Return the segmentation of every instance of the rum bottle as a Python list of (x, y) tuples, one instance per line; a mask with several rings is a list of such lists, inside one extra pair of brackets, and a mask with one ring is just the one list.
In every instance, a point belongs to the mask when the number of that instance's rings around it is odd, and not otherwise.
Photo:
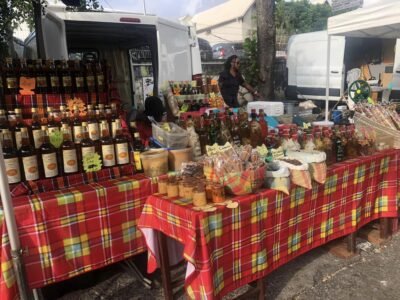
[(78, 160), (76, 146), (74, 142), (73, 142), (70, 134), (67, 125), (63, 125), (62, 130), (63, 136), (63, 140), (64, 140), (61, 146), (61, 151), (63, 167), (63, 171), (65, 175), (72, 174), (78, 172)]
[(247, 112), (244, 112), (240, 114), (240, 133), (242, 145), (245, 145), (250, 144), (250, 130), (248, 120), (248, 116)]
[(74, 72), (73, 81), (74, 89), (76, 93), (81, 93), (85, 92), (85, 86), (84, 75), (81, 68), (79, 60), (75, 60), (74, 63)]
[(121, 122), (118, 118), (115, 122), (116, 130), (116, 135), (114, 139), (115, 143), (115, 149), (116, 159), (117, 165), (124, 165), (129, 163), (130, 161), (129, 156), (129, 152), (128, 141), (126, 137), (123, 133), (122, 130)]
[(42, 131), (40, 118), (37, 112), (37, 108), (33, 107), (31, 108), (32, 116), (32, 122), (30, 127), (31, 139), (33, 142), (35, 149), (39, 149), (41, 146), (43, 141), (42, 138)]
[(133, 158), (136, 172), (141, 173), (144, 171), (143, 168), (140, 156), (140, 152), (141, 154), (144, 150), (144, 147), (141, 140), (139, 132), (135, 132), (134, 134), (133, 141)]
[(111, 119), (111, 129), (112, 137), (115, 138), (116, 134), (116, 129), (117, 131), (116, 124), (117, 120), (119, 120), (120, 121), (116, 103), (112, 103), (111, 106), (111, 112), (112, 110)]
[(13, 144), (11, 136), (11, 132), (7, 129), (2, 129), (2, 147), (6, 172), (9, 184), (13, 184), (17, 183), (21, 181), (21, 173), (17, 150), (13, 146)]
[(17, 108), (14, 110), (15, 112), (16, 121), (14, 129), (15, 139), (15, 144), (17, 149), (20, 149), (22, 144), (22, 130), (23, 128), (27, 129), (27, 127), (25, 123), (24, 122), (22, 115), (22, 110), (21, 108)]
[(58, 131), (60, 130), (58, 122), (55, 120), (53, 108), (51, 107), (47, 107), (47, 125), (49, 134), (50, 136), (53, 132)]
[(265, 114), (263, 109), (259, 109), (259, 122), (261, 129), (262, 139), (264, 142), (268, 134), (268, 124), (266, 120), (265, 119)]
[(105, 78), (102, 66), (100, 62), (97, 62), (95, 66), (95, 70), (96, 88), (98, 93), (100, 93), (105, 91)]
[(55, 147), (50, 143), (50, 140), (47, 128), (48, 127), (44, 125), (43, 127), (42, 125), (43, 142), (40, 148), (40, 152), (42, 171), (45, 178), (50, 178), (57, 177), (59, 174), (59, 170), (57, 160), (57, 151)]
[(106, 120), (103, 120), (100, 125), (101, 135), (100, 142), (101, 150), (101, 154), (103, 165), (103, 167), (112, 167), (116, 165), (115, 155), (114, 142), (109, 132), (109, 127)]
[(87, 105), (88, 115), (87, 123), (88, 127), (88, 131), (90, 139), (94, 141), (98, 141), (100, 137), (100, 133), (99, 126), (95, 113), (95, 112), (93, 109), (93, 105), (89, 105), (91, 104)]
[(92, 66), (90, 63), (86, 63), (85, 66), (85, 75), (87, 90), (90, 93), (92, 93), (96, 91), (95, 78), (92, 68)]
[(31, 145), (29, 139), (28, 132), (26, 127), (21, 128), (21, 137), (22, 135), (21, 147), (19, 150), (20, 163), (22, 167), (22, 171), (24, 180), (29, 181), (38, 180), (40, 176), (39, 173), (39, 168), (38, 163), (37, 154), (35, 150)]
[(51, 93), (56, 94), (60, 93), (60, 79), (58, 70), (55, 64), (53, 59), (51, 59), (48, 61), (49, 65), (48, 70), (50, 82), (50, 85)]
[(35, 72), (36, 84), (35, 89), (35, 93), (38, 94), (46, 94), (47, 90), (47, 80), (46, 71), (44, 67), (43, 66), (41, 58), (36, 60)]
[(5, 79), (5, 94), (14, 95), (18, 94), (19, 88), (19, 84), (17, 74), (13, 64), (13, 59), (11, 58), (6, 58)]
[(263, 142), (262, 135), (261, 127), (260, 123), (257, 120), (257, 115), (255, 109), (252, 109), (251, 114), (251, 120), (249, 125), (250, 133), (250, 142), (253, 148), (256, 148), (257, 146), (261, 146)]
[(81, 142), (82, 138), (82, 124), (80, 116), (80, 112), (78, 107), (76, 104), (73, 108), (74, 114), (72, 122), (73, 130), (73, 138), (74, 142), (78, 144)]
[(90, 138), (88, 130), (88, 125), (86, 122), (82, 122), (82, 130), (83, 137), (81, 141), (81, 147), (80, 156), (81, 168), (83, 171), (83, 161), (85, 157), (89, 154), (93, 154), (96, 153), (96, 146), (94, 141)]
[(72, 94), (72, 78), (70, 69), (67, 61), (65, 60), (63, 60), (61, 66), (61, 79), (62, 89), (64, 94)]
[(239, 124), (238, 120), (233, 113), (232, 115), (231, 113), (231, 131), (232, 141), (234, 145), (239, 146), (241, 145), (241, 141)]

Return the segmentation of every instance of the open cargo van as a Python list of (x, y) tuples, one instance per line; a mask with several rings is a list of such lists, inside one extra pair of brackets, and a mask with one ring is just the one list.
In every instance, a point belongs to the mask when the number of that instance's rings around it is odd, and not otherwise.
[[(380, 81), (385, 89), (391, 82), (392, 92), (390, 97), (394, 99), (400, 99), (400, 83), (395, 77), (400, 76), (400, 39), (367, 38), (338, 36), (332, 35), (331, 40), (330, 63), (330, 91), (329, 89), (330, 100), (339, 100), (347, 89), (347, 72), (354, 68), (359, 68), (363, 65), (367, 67), (371, 76)], [(326, 74), (327, 44), (328, 36), (326, 31), (315, 32), (295, 35), (290, 38), (288, 44), (287, 70), (288, 72), (288, 86), (286, 92), (287, 99), (301, 99), (326, 100)]]
[[(122, 12), (70, 12), (61, 7), (48, 7), (42, 20), (45, 54), (45, 59), (84, 59), (88, 56), (107, 61), (113, 68), (111, 72), (113, 83), (118, 90), (125, 109), (129, 110), (133, 106), (137, 107), (141, 105), (147, 93), (153, 92), (157, 95), (160, 91), (161, 86), (169, 80), (179, 81), (186, 80), (192, 80), (192, 75), (202, 74), (201, 66), (200, 53), (194, 29), (186, 26), (163, 19), (156, 16)], [(34, 32), (25, 40), (25, 57), (30, 58), (36, 58), (36, 40)]]

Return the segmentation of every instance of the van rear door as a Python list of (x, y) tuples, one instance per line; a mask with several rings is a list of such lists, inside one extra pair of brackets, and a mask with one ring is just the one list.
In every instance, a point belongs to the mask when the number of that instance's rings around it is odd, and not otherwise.
[(43, 38), (44, 41), (45, 55), (46, 58), (57, 59), (68, 59), (68, 53), (66, 37), (65, 24), (63, 20), (58, 17), (50, 11), (47, 11), (45, 17), (42, 18)]

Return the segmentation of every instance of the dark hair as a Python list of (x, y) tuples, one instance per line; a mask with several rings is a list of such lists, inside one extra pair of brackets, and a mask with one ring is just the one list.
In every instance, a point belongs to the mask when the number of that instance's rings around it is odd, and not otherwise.
[(230, 70), (232, 61), (235, 59), (239, 58), (238, 57), (237, 55), (233, 55), (229, 57), (228, 57), (224, 64), (225, 71), (226, 70)]
[(163, 115), (165, 111), (162, 101), (158, 97), (154, 96), (150, 96), (145, 99), (145, 109), (144, 114), (147, 116), (152, 116), (159, 123), (162, 119)]

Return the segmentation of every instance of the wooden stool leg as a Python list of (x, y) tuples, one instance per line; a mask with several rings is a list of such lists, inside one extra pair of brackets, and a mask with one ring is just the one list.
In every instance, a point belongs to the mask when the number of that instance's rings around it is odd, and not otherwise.
[(164, 291), (164, 299), (169, 300), (173, 300), (173, 294), (171, 282), (170, 266), (169, 261), (168, 249), (166, 240), (166, 236), (161, 232), (160, 231), (156, 231), (159, 246), (160, 262), (160, 266), (162, 279), (162, 283)]
[(357, 250), (356, 249), (356, 240), (357, 232), (356, 232), (349, 234), (347, 237), (347, 251), (352, 252), (350, 253), (355, 254)]
[(386, 240), (389, 236), (390, 232), (391, 220), (390, 218), (381, 218), (380, 221), (380, 238), (384, 240)]
[(261, 278), (257, 280), (258, 297), (258, 300), (264, 300), (265, 298), (265, 284), (264, 286), (263, 278)]

